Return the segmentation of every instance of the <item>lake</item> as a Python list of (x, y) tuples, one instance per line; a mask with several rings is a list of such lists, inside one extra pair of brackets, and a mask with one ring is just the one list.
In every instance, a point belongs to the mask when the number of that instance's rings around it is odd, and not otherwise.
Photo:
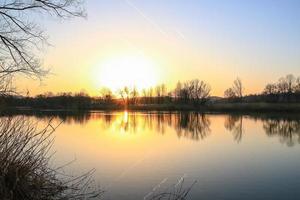
[(44, 123), (53, 118), (52, 124), (58, 124), (63, 121), (55, 133), (55, 140), (53, 148), (56, 152), (53, 162), (54, 165), (61, 165), (70, 161), (75, 160), (66, 170), (71, 173), (81, 173), (95, 168), (95, 181), (106, 191), (103, 200), (121, 200), (150, 199), (153, 195), (163, 191), (169, 191), (181, 186), (188, 187), (193, 186), (188, 196), (190, 200), (207, 199), (250, 199), (300, 199), (300, 115), (276, 114), (211, 114), (170, 112), (125, 112), (92, 112), (76, 114), (54, 113), (30, 115), (25, 116)]

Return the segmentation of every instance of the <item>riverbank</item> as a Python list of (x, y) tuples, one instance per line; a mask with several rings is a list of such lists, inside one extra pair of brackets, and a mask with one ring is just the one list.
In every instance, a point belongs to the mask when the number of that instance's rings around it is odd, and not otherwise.
[(132, 111), (183, 111), (206, 112), (287, 112), (300, 113), (300, 103), (215, 103), (213, 104), (202, 105), (182, 104), (141, 104), (124, 106), (119, 104), (113, 105), (97, 105), (82, 109), (46, 108), (24, 107), (6, 107), (1, 109), (1, 113), (8, 112), (17, 111), (28, 112), (32, 111), (55, 112), (71, 112), (94, 111), (121, 111), (125, 110)]

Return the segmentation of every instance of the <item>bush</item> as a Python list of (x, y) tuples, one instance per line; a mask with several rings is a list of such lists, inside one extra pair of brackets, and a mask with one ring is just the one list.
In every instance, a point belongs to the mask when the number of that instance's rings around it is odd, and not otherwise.
[(91, 186), (93, 182), (91, 177), (93, 173), (93, 170), (77, 177), (67, 175), (62, 172), (62, 168), (52, 169), (49, 163), (51, 159), (50, 150), (53, 142), (53, 138), (52, 134), (55, 129), (51, 124), (51, 120), (45, 128), (38, 131), (37, 124), (24, 117), (8, 117), (0, 119), (0, 193), (1, 199), (20, 200), (69, 200), (74, 199), (78, 200), (83, 199), (87, 199), (101, 196), (102, 191), (98, 190)]

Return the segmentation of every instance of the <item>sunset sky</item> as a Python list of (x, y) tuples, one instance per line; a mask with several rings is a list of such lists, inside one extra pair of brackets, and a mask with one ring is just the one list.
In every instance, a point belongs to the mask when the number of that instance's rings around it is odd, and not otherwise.
[(28, 79), (18, 79), (18, 84), (22, 91), (29, 90), (31, 95), (47, 92), (78, 92), (83, 90), (92, 95), (99, 95), (99, 91), (102, 86), (112, 87), (113, 91), (125, 85), (136, 85), (139, 89), (162, 83), (166, 83), (168, 88), (173, 88), (178, 80), (183, 81), (198, 78), (209, 83), (212, 88), (212, 94), (222, 96), (225, 89), (231, 86), (232, 82), (236, 77), (241, 77), (247, 93), (261, 92), (265, 84), (269, 82), (274, 82), (280, 77), (290, 73), (300, 76), (300, 0), (251, 0), (247, 1), (237, 0), (116, 0), (88, 0), (86, 3), (87, 19), (75, 19), (64, 21), (46, 17), (42, 18), (40, 23), (49, 36), (49, 41), (52, 45), (43, 52), (44, 66), (51, 69), (51, 74), (41, 82)]

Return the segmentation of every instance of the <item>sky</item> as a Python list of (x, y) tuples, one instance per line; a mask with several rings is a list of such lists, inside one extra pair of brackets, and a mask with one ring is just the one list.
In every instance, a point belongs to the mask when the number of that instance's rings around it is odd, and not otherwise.
[(141, 88), (163, 83), (170, 89), (174, 87), (178, 81), (184, 81), (197, 78), (210, 84), (212, 88), (212, 95), (222, 96), (225, 89), (231, 86), (234, 79), (238, 77), (243, 81), (246, 93), (260, 93), (268, 82), (276, 82), (280, 77), (291, 73), (300, 77), (300, 1), (294, 0), (170, 0), (86, 0), (87, 19), (75, 18), (68, 20), (55, 19), (48, 17), (40, 17), (39, 22), (49, 36), (50, 46), (42, 52), (44, 66), (51, 69), (51, 73), (41, 81), (21, 78), (17, 83), (22, 91), (29, 90), (32, 96), (49, 91), (56, 92), (77, 92), (84, 91), (92, 95), (99, 95), (100, 88), (106, 86), (116, 90), (126, 84), (136, 85)]

